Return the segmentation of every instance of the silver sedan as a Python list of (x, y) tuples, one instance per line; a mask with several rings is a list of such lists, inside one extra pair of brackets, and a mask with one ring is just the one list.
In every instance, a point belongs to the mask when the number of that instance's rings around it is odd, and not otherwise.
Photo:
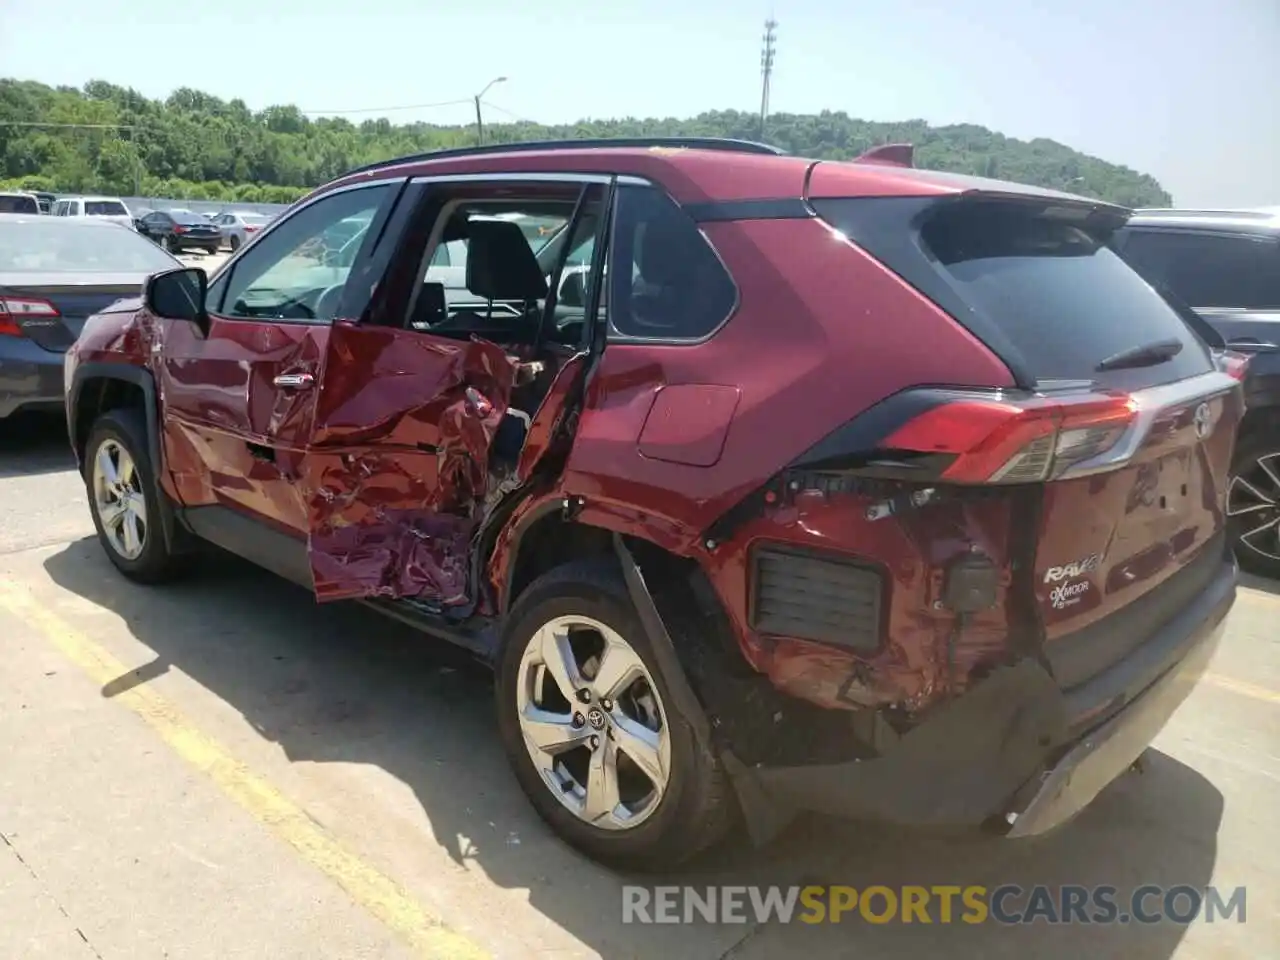
[(221, 229), (224, 244), (228, 245), (233, 252), (238, 249), (271, 221), (271, 216), (251, 211), (224, 211), (213, 218), (212, 222)]

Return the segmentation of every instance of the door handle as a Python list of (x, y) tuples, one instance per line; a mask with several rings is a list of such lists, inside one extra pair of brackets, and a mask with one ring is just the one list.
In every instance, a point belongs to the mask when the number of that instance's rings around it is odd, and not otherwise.
[(275, 377), (273, 381), (274, 385), (281, 388), (302, 389), (311, 387), (314, 383), (314, 376), (309, 373), (297, 373), (295, 374), (282, 374)]
[(1270, 353), (1280, 351), (1280, 347), (1273, 343), (1264, 341), (1260, 341), (1249, 338), (1237, 338), (1227, 342), (1229, 348), (1257, 353)]

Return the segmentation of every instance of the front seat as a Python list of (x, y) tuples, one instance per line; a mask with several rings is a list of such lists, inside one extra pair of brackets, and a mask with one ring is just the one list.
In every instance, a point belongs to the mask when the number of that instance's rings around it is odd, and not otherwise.
[(526, 312), (535, 307), (537, 301), (545, 299), (548, 293), (547, 280), (521, 228), (515, 222), (494, 220), (471, 220), (468, 225), (468, 242), (465, 281), (469, 292), (486, 300), (491, 314), (493, 301), (514, 301), (522, 304)]

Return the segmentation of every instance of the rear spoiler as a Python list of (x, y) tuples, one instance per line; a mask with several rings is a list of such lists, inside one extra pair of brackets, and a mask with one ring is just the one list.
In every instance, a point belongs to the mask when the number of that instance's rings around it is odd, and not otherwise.
[(855, 158), (850, 162), (909, 168), (913, 168), (913, 158), (914, 148), (912, 143), (891, 143), (874, 147)]

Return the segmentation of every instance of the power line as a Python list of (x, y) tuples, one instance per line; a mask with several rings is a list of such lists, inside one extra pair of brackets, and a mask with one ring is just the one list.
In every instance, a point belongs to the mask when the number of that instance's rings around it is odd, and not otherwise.
[(51, 128), (100, 129), (109, 129), (132, 130), (139, 129), (138, 125), (124, 124), (92, 124), (70, 123), (56, 123), (0, 120), (0, 126)]
[(483, 101), (485, 106), (495, 110), (512, 118), (520, 122), (535, 124), (538, 122), (524, 117), (488, 100)]

